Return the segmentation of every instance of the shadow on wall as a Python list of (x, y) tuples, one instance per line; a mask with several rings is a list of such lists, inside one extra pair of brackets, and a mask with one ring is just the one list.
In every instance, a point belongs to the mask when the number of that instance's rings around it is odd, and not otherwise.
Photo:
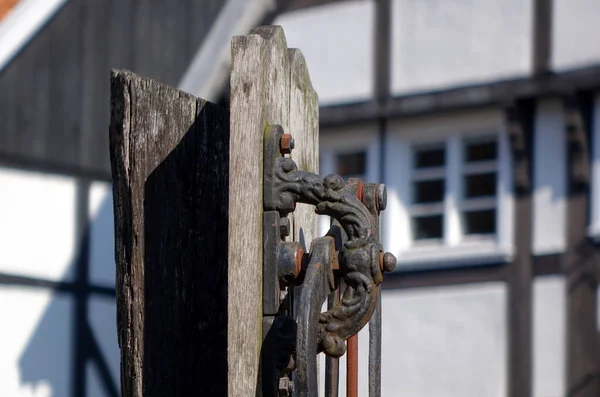
[[(119, 366), (119, 353), (117, 341), (115, 298), (105, 293), (113, 289), (115, 279), (112, 196), (109, 183), (92, 184), (90, 199), (91, 220), (82, 239), (78, 237), (77, 255), (65, 273), (74, 277), (63, 284), (69, 292), (59, 291), (54, 293), (22, 353), (19, 360), (21, 385), (31, 384), (35, 392), (31, 395), (42, 396), (66, 397), (72, 395), (94, 397), (118, 395)], [(89, 265), (89, 284), (94, 287), (102, 287), (105, 292), (100, 294), (91, 292), (84, 281), (77, 282), (77, 274), (86, 264)], [(38, 385), (49, 384), (51, 391), (39, 389)], [(89, 236), (88, 245), (85, 237)]]

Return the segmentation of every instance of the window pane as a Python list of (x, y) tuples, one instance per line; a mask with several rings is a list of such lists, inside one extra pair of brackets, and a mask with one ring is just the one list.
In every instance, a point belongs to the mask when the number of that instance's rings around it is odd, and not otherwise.
[(497, 156), (497, 145), (495, 141), (489, 141), (487, 142), (475, 142), (467, 143), (465, 153), (465, 161), (468, 162), (482, 161), (495, 160)]
[(343, 177), (352, 176), (360, 176), (366, 174), (366, 152), (362, 151), (362, 152), (343, 154), (337, 155), (336, 162), (336, 173)]
[(439, 146), (437, 147), (417, 148), (415, 151), (415, 162), (414, 167), (417, 168), (435, 167), (444, 166), (445, 162), (445, 150), (443, 146)]
[(442, 238), (442, 234), (443, 216), (440, 214), (436, 215), (433, 215), (417, 217), (413, 217), (413, 234), (415, 240), (432, 239), (438, 239)]
[(494, 234), (496, 230), (496, 211), (493, 209), (489, 210), (475, 211), (464, 213), (464, 222), (465, 234)]
[(429, 181), (422, 181), (414, 183), (414, 203), (430, 203), (443, 201), (445, 182), (444, 184), (444, 180), (433, 180)]
[(490, 196), (495, 196), (496, 192), (496, 173), (487, 173), (485, 174), (478, 174), (465, 176), (465, 198), (479, 197)]

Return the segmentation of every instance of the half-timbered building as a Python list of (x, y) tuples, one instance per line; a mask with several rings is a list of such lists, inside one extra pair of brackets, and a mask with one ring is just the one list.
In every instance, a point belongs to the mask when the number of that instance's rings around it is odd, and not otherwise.
[[(109, 68), (125, 68), (217, 102), (227, 103), (229, 38), (266, 22), (284, 26), (289, 46), (303, 49), (320, 103), (320, 171), (386, 183), (389, 204), (382, 218), (382, 242), (398, 259), (396, 271), (383, 282), (383, 313), (382, 396), (446, 397), (450, 396), (545, 397), (600, 395), (600, 353), (597, 294), (600, 232), (600, 48), (597, 44), (600, 9), (594, 0), (417, 1), (413, 0), (227, 0), (134, 1), (130, 0), (0, 0), (0, 316), (6, 320), (0, 340), (0, 396), (118, 396), (119, 358), (115, 321), (113, 223), (108, 140)], [(360, 395), (366, 394), (367, 330), (359, 334)]]

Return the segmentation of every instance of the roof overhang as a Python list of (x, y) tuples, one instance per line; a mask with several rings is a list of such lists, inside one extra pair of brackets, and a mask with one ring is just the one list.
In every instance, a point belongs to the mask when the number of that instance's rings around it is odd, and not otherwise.
[(0, 72), (10, 62), (31, 39), (68, 0), (20, 0), (14, 7), (0, 22)]

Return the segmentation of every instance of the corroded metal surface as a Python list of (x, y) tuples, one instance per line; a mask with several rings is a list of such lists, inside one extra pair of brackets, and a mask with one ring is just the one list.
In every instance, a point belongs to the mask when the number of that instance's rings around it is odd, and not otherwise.
[[(387, 194), (384, 184), (364, 183), (359, 179), (351, 179), (346, 183), (339, 175), (331, 174), (323, 178), (315, 174), (300, 170), (294, 160), (284, 156), (293, 150), (293, 138), (279, 126), (272, 126), (265, 136), (264, 172), (264, 206), (265, 214), (279, 213), (280, 218), (265, 223), (266, 237), (271, 243), (265, 243), (265, 260), (277, 257), (278, 277), (277, 286), (282, 289), (295, 285), (297, 295), (296, 304), (292, 311), (297, 323), (296, 355), (296, 390), (299, 396), (315, 395), (317, 386), (316, 354), (322, 352), (335, 359), (346, 353), (346, 340), (357, 334), (370, 319), (379, 299), (379, 285), (383, 279), (383, 272), (393, 270), (396, 260), (392, 254), (383, 252), (379, 239), (379, 212), (386, 207)], [(309, 253), (305, 255), (293, 242), (283, 242), (284, 234), (279, 223), (295, 210), (297, 203), (315, 205), (315, 213), (332, 217), (336, 221), (328, 236), (313, 240)], [(339, 287), (341, 281), (345, 286), (342, 297), (325, 312), (321, 314), (321, 308), (327, 297)], [(272, 287), (264, 287), (269, 296), (274, 296)], [(268, 273), (269, 282), (273, 282), (273, 274)], [(337, 242), (332, 235), (338, 235)], [(271, 242), (274, 237), (277, 243)]]

